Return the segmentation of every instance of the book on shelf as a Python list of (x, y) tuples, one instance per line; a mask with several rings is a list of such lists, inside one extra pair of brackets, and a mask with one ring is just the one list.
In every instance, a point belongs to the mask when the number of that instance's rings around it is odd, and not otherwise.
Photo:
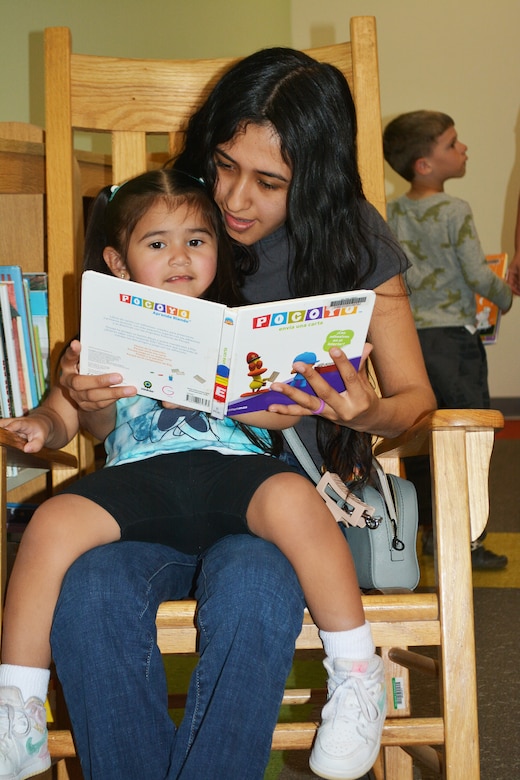
[(47, 273), (22, 273), (19, 266), (0, 266), (0, 364), (1, 368), (0, 381), (0, 414), (4, 417), (19, 416), (38, 405), (49, 383), (49, 359), (47, 284)]
[(0, 315), (0, 416), (3, 418), (14, 416), (14, 411), (12, 399), (12, 395), (7, 357), (3, 323)]
[(33, 321), (32, 311), (30, 303), (30, 294), (29, 283), (24, 274), (23, 281), (23, 287), (28, 318), (29, 332), (30, 342), (31, 368), (34, 378), (34, 389), (35, 395), (33, 398), (33, 405), (37, 405), (41, 399), (44, 391), (41, 381), (38, 362), (38, 348), (35, 327)]
[(23, 370), (21, 360), (17, 319), (18, 315), (11, 302), (11, 297), (9, 293), (9, 282), (2, 282), (0, 286), (0, 306), (3, 334), (3, 344), (5, 352), (10, 402), (12, 412), (10, 416), (22, 416), (26, 410), (26, 399), (23, 386)]
[(37, 504), (17, 503), (8, 502), (6, 506), (6, 512), (7, 572), (9, 576), (13, 566), (21, 539), (29, 521), (37, 507)]
[(359, 290), (230, 308), (213, 302), (139, 284), (110, 275), (87, 271), (82, 279), (80, 374), (120, 373), (124, 384), (135, 386), (139, 394), (188, 408), (204, 411), (218, 417), (264, 410), (272, 403), (293, 403), (282, 394), (269, 389), (274, 381), (290, 384), (310, 394), (315, 393), (302, 376), (293, 372), (292, 365), (296, 360), (310, 363), (338, 391), (344, 390), (344, 384), (329, 354), (331, 347), (340, 347), (355, 366), (359, 365), (375, 300), (374, 291)]
[(28, 523), (38, 506), (38, 504), (28, 503), (23, 503), (7, 502), (6, 507), (6, 528), (8, 541), (20, 541), (22, 535), (26, 528)]
[[(477, 331), (480, 335), (482, 342), (487, 345), (493, 344), (497, 341), (501, 316), (501, 311), (497, 305), (482, 296), (476, 294), (476, 327)], [(486, 256), (486, 260), (491, 270), (501, 278), (505, 279), (507, 268), (507, 264), (508, 256), (506, 252)]]
[(22, 267), (15, 265), (0, 265), (0, 282), (7, 282), (13, 285), (14, 295), (11, 302), (19, 317), (17, 324), (20, 336), (19, 341), (19, 350), (23, 373), (23, 381), (21, 385), (25, 395), (25, 402), (27, 409), (32, 409), (37, 405), (40, 399), (37, 386), (36, 371), (34, 356), (34, 340), (32, 334), (32, 320), (23, 278)]
[(23, 276), (24, 284), (28, 292), (29, 307), (32, 324), (34, 347), (34, 355), (37, 383), (40, 401), (49, 385), (49, 350), (48, 311), (48, 278), (46, 273), (34, 272), (25, 272)]

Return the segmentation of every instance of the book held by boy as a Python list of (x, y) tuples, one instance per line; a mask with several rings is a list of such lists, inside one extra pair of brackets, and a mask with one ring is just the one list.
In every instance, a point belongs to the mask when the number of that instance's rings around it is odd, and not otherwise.
[(296, 361), (309, 362), (338, 391), (345, 390), (344, 385), (328, 351), (335, 346), (341, 348), (355, 367), (359, 365), (375, 300), (374, 291), (360, 290), (230, 308), (213, 302), (139, 284), (110, 275), (86, 271), (82, 281), (80, 374), (120, 373), (124, 384), (135, 386), (139, 394), (180, 406), (207, 412), (217, 417), (264, 410), (272, 403), (293, 403), (285, 396), (270, 389), (272, 382), (285, 382), (313, 395), (313, 391), (302, 375), (293, 373), (292, 364)]
[[(476, 329), (480, 336), (483, 343), (487, 345), (495, 344), (497, 340), (501, 316), (501, 311), (497, 305), (480, 295), (476, 295)], [(487, 255), (486, 260), (488, 265), (500, 278), (505, 279), (507, 268), (507, 261), (508, 257), (507, 253), (498, 253), (500, 254)]]

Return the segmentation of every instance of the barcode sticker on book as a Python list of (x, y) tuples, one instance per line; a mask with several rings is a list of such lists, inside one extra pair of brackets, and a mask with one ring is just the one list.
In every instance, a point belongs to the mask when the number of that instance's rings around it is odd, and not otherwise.
[(207, 399), (202, 397), (191, 394), (186, 394), (185, 399), (186, 401), (199, 404), (209, 409), (211, 405), (211, 399)]
[(394, 709), (397, 710), (405, 709), (404, 692), (404, 679), (401, 677), (392, 677), (392, 686)]
[(363, 297), (356, 296), (356, 297), (347, 298), (343, 298), (338, 300), (331, 301), (331, 307), (336, 307), (340, 306), (342, 307), (347, 306), (358, 305), (366, 302), (367, 298)]

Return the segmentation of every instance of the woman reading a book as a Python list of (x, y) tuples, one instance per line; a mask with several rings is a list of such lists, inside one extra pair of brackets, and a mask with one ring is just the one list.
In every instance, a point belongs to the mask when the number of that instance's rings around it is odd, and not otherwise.
[[(273, 544), (246, 534), (225, 537), (199, 556), (190, 556), (160, 543), (128, 542), (91, 551), (72, 566), (65, 579), (54, 618), (51, 646), (67, 699), (85, 776), (101, 778), (109, 761), (115, 778), (261, 778), (268, 760), (271, 738), (302, 615), (302, 597), (292, 566)], [(354, 105), (342, 74), (294, 50), (266, 50), (243, 60), (221, 79), (189, 127), (185, 152), (177, 163), (180, 170), (204, 177), (214, 193), (230, 237), (235, 241), (242, 291), (251, 302), (358, 287), (374, 288), (378, 296), (369, 336), (373, 349), (371, 355), (383, 397), (378, 398), (364, 371), (356, 372), (340, 350), (332, 353), (348, 390), (335, 394), (308, 365), (296, 364), (319, 397), (310, 397), (293, 388), (283, 390), (295, 404), (270, 410), (285, 424), (301, 416), (319, 422), (320, 457), (329, 462), (366, 465), (371, 433), (395, 437), (434, 406), (400, 274), (406, 262), (382, 221), (364, 199), (356, 165)], [(181, 598), (191, 592), (198, 598), (202, 653), (190, 687), (184, 720), (176, 732), (166, 711), (164, 675), (155, 642), (155, 611), (161, 600)], [(329, 707), (313, 755), (315, 771), (329, 774), (342, 764), (345, 778), (358, 776), (348, 749), (337, 752), (327, 736), (332, 720), (343, 735), (358, 715), (361, 693), (351, 674), (332, 661)], [(63, 383), (80, 410), (81, 422), (95, 434), (107, 434), (101, 422), (106, 409), (129, 394), (128, 388), (114, 387), (118, 377), (83, 377), (77, 374), (78, 344), (72, 345), (63, 363)], [(364, 699), (373, 723), (363, 730), (363, 751), (378, 738), (373, 732), (382, 719), (380, 704)], [(338, 686), (347, 689), (348, 710), (335, 719)], [(367, 631), (360, 615), (345, 631)], [(339, 651), (352, 660), (368, 651)], [(101, 656), (105, 664), (101, 676), (95, 662)], [(348, 593), (349, 611), (359, 597)], [(242, 245), (254, 251), (250, 254), (239, 252)]]

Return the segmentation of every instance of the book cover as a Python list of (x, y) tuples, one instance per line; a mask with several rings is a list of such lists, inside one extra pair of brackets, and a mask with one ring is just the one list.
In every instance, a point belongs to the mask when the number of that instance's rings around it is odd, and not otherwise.
[(19, 360), (16, 348), (16, 342), (18, 335), (13, 326), (13, 319), (11, 303), (8, 290), (8, 284), (4, 283), (0, 283), (0, 309), (2, 320), (7, 371), (10, 391), (11, 406), (12, 412), (11, 416), (20, 416), (24, 414), (24, 410), (20, 385), (21, 365), (19, 368)]
[(123, 383), (136, 386), (139, 394), (221, 416), (226, 413), (234, 415), (265, 409), (271, 402), (290, 403), (282, 394), (276, 394), (269, 388), (273, 381), (289, 382), (313, 394), (303, 377), (292, 373), (292, 364), (297, 358), (312, 363), (336, 389), (343, 390), (344, 386), (327, 352), (334, 346), (342, 348), (357, 368), (361, 356), (375, 299), (374, 291), (359, 291), (325, 295), (231, 308), (211, 302), (149, 287), (108, 275), (88, 271), (83, 274), (82, 287), (80, 372), (85, 374), (120, 373), (123, 377)]
[[(476, 294), (476, 327), (484, 344), (488, 345), (496, 343), (498, 336), (501, 315), (501, 311), (498, 306), (482, 296)], [(505, 279), (507, 268), (507, 261), (508, 257), (507, 253), (498, 253), (500, 254), (487, 255), (486, 260), (489, 266), (500, 278)]]
[(31, 326), (26, 301), (26, 297), (23, 284), (23, 274), (20, 266), (12, 265), (0, 265), (0, 281), (13, 282), (15, 299), (12, 303), (18, 314), (21, 319), (21, 328), (23, 337), (20, 343), (20, 348), (22, 355), (22, 359), (27, 367), (27, 374), (25, 378), (26, 388), (27, 405), (29, 409), (33, 408), (37, 405), (39, 400), (36, 382), (34, 359), (32, 348), (31, 331)]
[(286, 383), (314, 396), (314, 392), (303, 376), (294, 372), (292, 366), (296, 360), (311, 364), (333, 388), (340, 392), (346, 388), (329, 354), (331, 347), (341, 348), (354, 366), (358, 368), (375, 300), (374, 291), (361, 290), (344, 293), (321, 295), (242, 307), (228, 311), (223, 328), (234, 328), (235, 332), (229, 359), (227, 359), (225, 341), (219, 364), (216, 386), (216, 401), (221, 382), (229, 369), (229, 381), (225, 397), (227, 414), (234, 415), (266, 410), (271, 403), (292, 403), (283, 394), (270, 390), (273, 382)]

